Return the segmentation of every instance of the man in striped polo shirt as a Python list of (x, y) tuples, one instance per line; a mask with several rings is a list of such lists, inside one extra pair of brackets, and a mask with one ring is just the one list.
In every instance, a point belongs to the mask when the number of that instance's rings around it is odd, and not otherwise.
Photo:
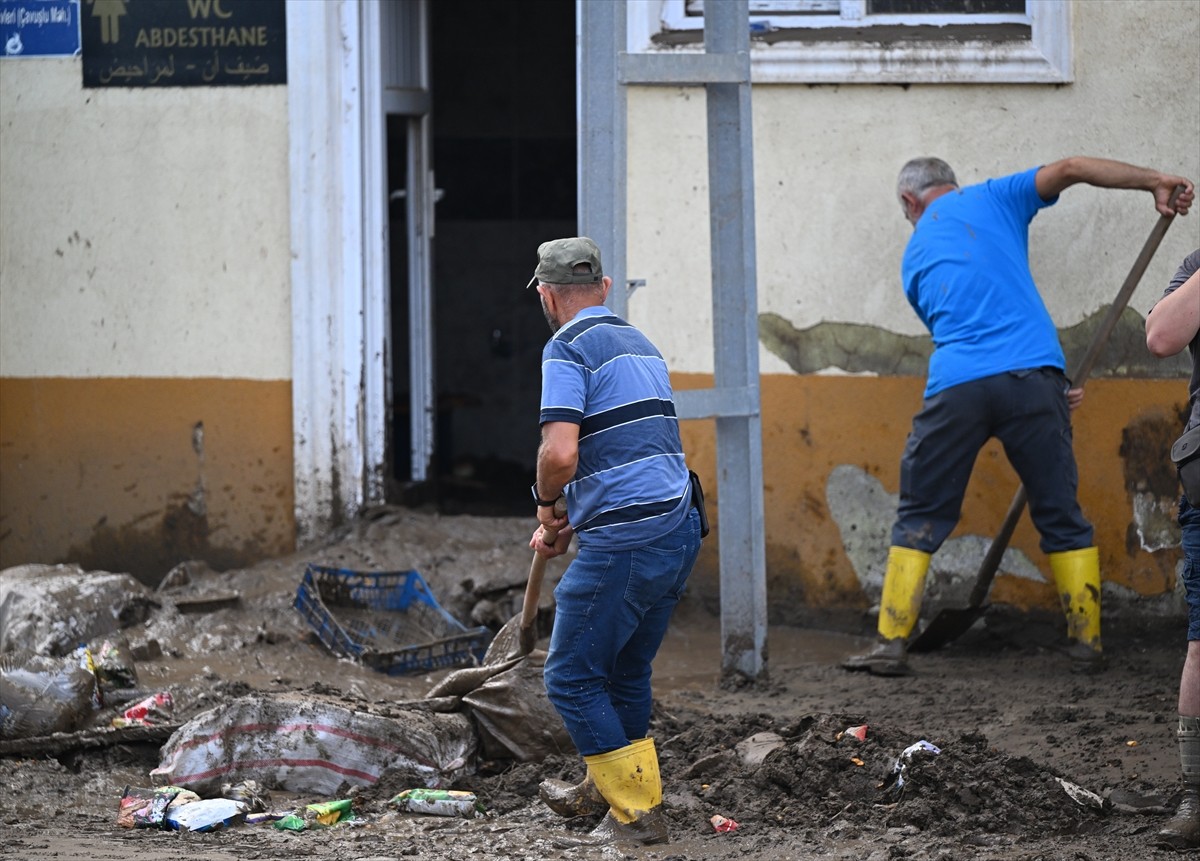
[[(563, 815), (609, 809), (604, 819), (589, 836), (560, 841), (563, 846), (631, 840), (646, 844), (666, 842), (668, 835), (661, 809), (661, 782), (653, 740), (647, 737), (651, 700), (651, 665), (701, 546), (700, 517), (694, 506), (666, 364), (656, 347), (638, 330), (603, 306), (613, 281), (603, 274), (598, 246), (585, 236), (542, 243), (533, 279), (553, 335), (542, 353), (541, 435), (534, 492), (539, 523), (529, 546), (547, 558), (563, 554), (575, 534), (579, 551), (555, 589), (556, 613), (544, 673), (547, 693), (587, 765), (587, 778), (576, 787), (549, 780), (542, 788), (542, 798)], [(556, 517), (553, 505), (561, 495), (567, 500), (567, 516)], [(553, 546), (543, 542), (544, 528), (560, 530)]]

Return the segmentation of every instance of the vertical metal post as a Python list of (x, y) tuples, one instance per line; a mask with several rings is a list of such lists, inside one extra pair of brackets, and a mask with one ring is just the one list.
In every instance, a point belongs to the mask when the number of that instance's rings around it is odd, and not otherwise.
[(715, 385), (718, 390), (745, 388), (751, 401), (746, 415), (717, 416), (717, 458), (720, 510), (720, 570), (723, 677), (735, 672), (753, 678), (766, 677), (766, 590), (763, 520), (761, 424), (759, 387), (752, 122), (749, 65), (749, 0), (725, 0), (705, 5), (705, 51), (711, 54), (743, 54), (746, 58), (746, 79), (738, 83), (707, 83), (708, 158), (715, 364)]
[(614, 280), (607, 304), (617, 316), (626, 316), (628, 300), (625, 278), (626, 232), (626, 90), (618, 81), (618, 59), (626, 44), (626, 3), (609, 0), (576, 0), (577, 52), (578, 234), (592, 237), (601, 249), (605, 274)]
[(706, 86), (707, 106), (715, 387), (711, 390), (691, 390), (675, 393), (679, 419), (715, 418), (717, 438), (722, 655), (722, 677), (738, 675), (761, 681), (767, 674), (767, 625), (758, 344), (748, 0), (722, 0), (705, 4), (705, 55), (660, 53), (626, 54), (626, 0), (577, 0), (579, 59), (579, 229), (599, 241), (605, 255), (605, 269), (616, 281), (609, 305), (617, 314), (626, 314), (625, 264), (626, 190), (626, 85)]

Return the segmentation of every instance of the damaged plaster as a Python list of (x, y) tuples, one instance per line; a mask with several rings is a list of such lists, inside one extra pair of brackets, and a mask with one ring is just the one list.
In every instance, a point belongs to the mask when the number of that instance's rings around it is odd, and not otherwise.
[(1122, 430), (1120, 453), (1125, 488), (1132, 501), (1133, 515), (1127, 537), (1127, 550), (1132, 555), (1139, 547), (1149, 552), (1179, 547), (1181, 538), (1177, 519), (1177, 508), (1180, 492), (1176, 471), (1168, 456), (1171, 445), (1183, 426), (1185, 417), (1181, 407), (1172, 412), (1162, 408), (1136, 415)]
[[(776, 313), (759, 314), (759, 337), (765, 348), (785, 362), (798, 374), (810, 374), (835, 367), (850, 373), (872, 373), (881, 375), (920, 376), (925, 375), (932, 344), (928, 335), (906, 336), (879, 327), (852, 323), (823, 322), (802, 330)], [(1117, 322), (1089, 377), (1146, 378), (1187, 377), (1190, 367), (1184, 354), (1165, 360), (1155, 358), (1145, 348), (1144, 317), (1127, 307)], [(1078, 366), (1108, 309), (1103, 307), (1074, 326), (1058, 330), (1068, 369)]]
[[(898, 503), (898, 494), (889, 494), (877, 479), (855, 465), (840, 465), (831, 472), (826, 487), (826, 497), (831, 514), (838, 526), (845, 550), (863, 591), (873, 603), (879, 602), (890, 541), (890, 534)], [(978, 535), (967, 535), (948, 539), (932, 557), (925, 593), (924, 613), (928, 614), (946, 606), (964, 607), (992, 538)], [(1022, 551), (1010, 547), (1004, 552), (997, 574), (1006, 574), (1040, 582), (1047, 582), (1042, 573)]]

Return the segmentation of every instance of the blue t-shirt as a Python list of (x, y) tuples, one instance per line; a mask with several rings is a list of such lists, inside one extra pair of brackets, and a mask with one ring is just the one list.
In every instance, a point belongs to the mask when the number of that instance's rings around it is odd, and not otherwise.
[(1044, 201), (1036, 192), (1034, 169), (952, 191), (933, 200), (920, 218), (903, 256), (902, 279), (907, 299), (931, 333), (934, 347), (929, 363), (925, 398), (946, 388), (1007, 371), (1050, 366), (1063, 370), (1065, 362), (1055, 326), (1038, 292), (1028, 265), (1028, 226), (1038, 211), (1058, 200)]
[(564, 489), (569, 516), (581, 546), (603, 550), (625, 550), (645, 545), (677, 527), (688, 513), (690, 486), (667, 369), (662, 355), (640, 331), (602, 306), (586, 308), (554, 334), (543, 350), (540, 422), (562, 421), (580, 424), (577, 472)]

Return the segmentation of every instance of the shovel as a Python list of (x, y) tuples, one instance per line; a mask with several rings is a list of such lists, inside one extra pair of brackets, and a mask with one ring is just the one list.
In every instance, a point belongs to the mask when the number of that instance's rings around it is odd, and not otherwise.
[[(935, 650), (955, 640), (967, 631), (987, 609), (984, 603), (1001, 560), (1027, 502), (1026, 490), (1022, 484), (1017, 489), (1004, 521), (989, 548), (981, 565), (965, 608), (942, 608), (907, 647), (910, 652), (926, 652)], [(1071, 379), (1077, 388), (1083, 385), (1172, 221), (1174, 215), (1161, 215), (1140, 252), (1108, 312), (1094, 336), (1080, 365)], [(1176, 199), (1184, 187), (1178, 186), (1168, 204), (1173, 207)]]
[[(528, 655), (536, 643), (537, 638), (535, 626), (547, 559), (535, 551), (524, 596), (519, 632), (519, 649), (517, 653), (521, 656)], [(554, 516), (559, 517), (566, 515), (566, 501), (561, 496), (554, 504)], [(556, 530), (544, 529), (543, 541), (549, 545), (554, 543), (558, 534)]]

